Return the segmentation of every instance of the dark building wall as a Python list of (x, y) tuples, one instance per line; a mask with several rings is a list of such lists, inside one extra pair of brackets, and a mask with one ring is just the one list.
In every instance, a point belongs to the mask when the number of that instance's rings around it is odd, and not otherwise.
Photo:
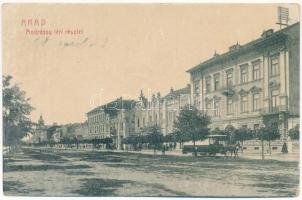
[(299, 35), (300, 37), (300, 25), (298, 24), (287, 31), (288, 39), (289, 59), (289, 109), (291, 114), (294, 115), (299, 115), (300, 93), (300, 51), (299, 47), (300, 41)]

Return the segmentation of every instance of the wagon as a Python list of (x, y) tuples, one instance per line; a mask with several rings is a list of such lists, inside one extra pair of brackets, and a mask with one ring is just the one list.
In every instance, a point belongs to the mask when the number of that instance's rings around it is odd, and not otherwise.
[[(218, 153), (225, 153), (225, 146), (224, 141), (225, 141), (227, 136), (225, 135), (209, 135), (207, 139), (208, 139), (209, 143), (205, 145), (195, 145), (195, 147), (197, 154), (204, 155), (208, 155), (213, 156), (217, 154)], [(182, 151), (183, 154), (192, 153), (192, 155), (195, 151), (194, 150), (194, 145), (184, 145)]]

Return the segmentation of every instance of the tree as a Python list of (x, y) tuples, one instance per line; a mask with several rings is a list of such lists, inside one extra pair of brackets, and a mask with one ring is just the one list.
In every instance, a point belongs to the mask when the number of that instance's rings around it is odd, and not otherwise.
[(9, 146), (9, 149), (16, 146), (27, 133), (32, 132), (32, 123), (29, 117), (30, 113), (34, 108), (29, 104), (30, 99), (26, 97), (26, 93), (16, 84), (12, 85), (11, 82), (12, 76), (8, 75), (9, 76), (3, 76), (3, 125), (4, 145)]
[(240, 128), (236, 130), (235, 131), (235, 141), (240, 141), (243, 145), (243, 141), (245, 140), (249, 140), (253, 138), (253, 135), (252, 130), (251, 130), (247, 128)]
[(180, 146), (180, 150), (181, 149), (184, 142), (189, 140), (187, 136), (188, 135), (186, 135), (179, 131), (174, 131), (172, 134), (175, 139), (175, 142), (178, 142)]
[(156, 149), (160, 147), (161, 147), (162, 144), (164, 140), (164, 137), (161, 131), (161, 128), (157, 125), (151, 125), (153, 126), (148, 126), (142, 129), (142, 134), (145, 135), (146, 139), (148, 142), (152, 147), (154, 151), (154, 158), (156, 154)]
[(211, 130), (211, 135), (222, 135), (225, 133), (223, 131), (216, 127), (215, 129)]
[(230, 125), (226, 126), (226, 127), (224, 131), (224, 134), (227, 135), (228, 143), (229, 144), (234, 144), (235, 142), (235, 136), (236, 130), (234, 126)]
[(271, 155), (271, 141), (274, 140), (278, 139), (280, 138), (280, 134), (277, 126), (269, 126), (265, 127), (262, 127), (260, 130), (261, 135), (262, 133), (262, 139), (268, 141), (269, 145), (269, 152)]
[(293, 140), (299, 140), (299, 125), (298, 123), (295, 127), (289, 130), (289, 137)]
[[(137, 151), (137, 146), (141, 141), (141, 137), (138, 135), (129, 135), (128, 137), (124, 138), (122, 142), (123, 144), (132, 145), (135, 151), (136, 149)], [(126, 148), (127, 150), (129, 149), (127, 148)]]
[(187, 138), (193, 141), (194, 151), (194, 155), (197, 156), (196, 145), (196, 141), (199, 140), (204, 140), (209, 134), (209, 130), (208, 126), (210, 123), (210, 117), (205, 114), (207, 113), (204, 113), (193, 107), (186, 106), (185, 108), (181, 110), (174, 124), (175, 131), (185, 135), (184, 136), (183, 138), (187, 139)]

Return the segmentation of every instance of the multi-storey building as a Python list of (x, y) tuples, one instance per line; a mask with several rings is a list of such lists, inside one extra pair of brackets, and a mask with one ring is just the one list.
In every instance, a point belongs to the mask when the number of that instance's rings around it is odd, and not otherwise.
[(223, 130), (227, 125), (232, 125), (237, 128), (242, 126), (255, 129), (263, 125), (274, 125), (279, 127), (283, 139), (286, 139), (288, 130), (299, 123), (299, 23), (297, 23), (275, 32), (271, 29), (263, 32), (260, 38), (241, 46), (238, 43), (230, 47), (228, 52), (218, 55), (217, 53), (211, 58), (188, 70), (191, 78), (191, 98), (194, 104), (201, 110), (205, 110), (212, 118), (212, 128), (218, 127)]
[(34, 144), (46, 142), (48, 141), (47, 134), (47, 127), (44, 122), (42, 115), (41, 115), (39, 119), (37, 124), (34, 126), (34, 130), (33, 135), (30, 140), (30, 143), (34, 143)]
[(88, 128), (89, 134), (88, 138), (93, 139), (93, 138), (97, 139), (112, 138), (114, 142), (114, 144), (118, 149), (122, 149), (122, 142), (123, 138), (127, 137), (130, 133), (134, 132), (134, 119), (133, 109), (135, 105), (135, 100), (125, 100), (120, 98), (116, 100), (104, 105), (95, 108), (87, 113), (88, 121)]
[(173, 132), (174, 127), (174, 123), (181, 109), (188, 105), (191, 105), (190, 91), (190, 87), (189, 83), (186, 87), (176, 90), (175, 91), (172, 87), (169, 93), (164, 97), (163, 98), (163, 108), (164, 114), (163, 123), (162, 125), (164, 134), (168, 134)]
[(161, 97), (160, 93), (153, 94), (150, 100), (145, 97), (141, 91), (141, 93), (138, 101), (135, 108), (135, 133), (139, 133), (144, 127), (156, 124), (161, 127), (163, 135), (166, 135), (173, 132), (173, 126), (177, 116), (179, 113), (180, 109), (186, 105), (190, 104), (190, 84), (186, 87), (178, 90), (171, 89), (169, 93), (165, 97)]
[(84, 139), (88, 138), (89, 134), (88, 126), (88, 122), (86, 121), (82, 123), (81, 123), (76, 126), (74, 132), (75, 130), (75, 135), (76, 137), (82, 139), (80, 138)]

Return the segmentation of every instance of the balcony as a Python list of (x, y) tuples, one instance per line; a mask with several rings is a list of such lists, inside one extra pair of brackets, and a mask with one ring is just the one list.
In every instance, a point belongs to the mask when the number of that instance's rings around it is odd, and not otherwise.
[(286, 112), (288, 111), (287, 106), (283, 105), (279, 106), (273, 107), (266, 107), (261, 109), (261, 114), (276, 114), (280, 112)]

